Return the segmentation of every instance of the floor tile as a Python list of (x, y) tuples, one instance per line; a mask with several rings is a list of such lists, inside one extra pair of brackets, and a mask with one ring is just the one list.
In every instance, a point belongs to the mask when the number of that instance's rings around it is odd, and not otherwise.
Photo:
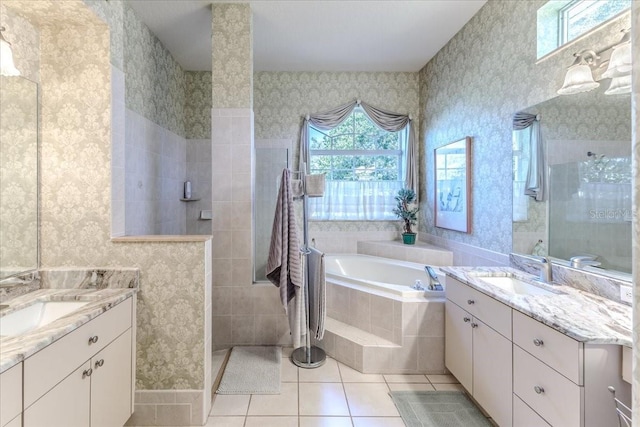
[(229, 415), (246, 415), (251, 395), (216, 395), (210, 415), (212, 416)]
[(288, 358), (283, 357), (281, 364), (281, 382), (298, 382), (298, 374), (299, 368)]
[(299, 427), (352, 427), (351, 417), (300, 417), (299, 422)]
[(383, 375), (387, 383), (429, 383), (425, 375)]
[(299, 393), (301, 397), (299, 404), (300, 412), (301, 416), (313, 415), (320, 416), (348, 416), (350, 415), (342, 384), (340, 383), (301, 383), (299, 385)]
[(293, 353), (293, 348), (291, 347), (283, 347), (282, 350), (282, 358), (290, 358), (292, 351)]
[(355, 417), (351, 420), (353, 420), (354, 427), (405, 427), (404, 423), (400, 417)]
[(291, 416), (298, 416), (298, 384), (294, 383), (281, 383), (281, 394), (267, 395), (252, 395), (247, 415), (250, 416), (264, 416), (268, 415)]
[(204, 427), (244, 427), (245, 417), (243, 416), (215, 416), (213, 417), (209, 417)]
[(427, 377), (432, 384), (455, 384), (460, 382), (452, 375), (427, 375)]
[(245, 427), (298, 427), (298, 417), (296, 416), (289, 417), (285, 416), (266, 416), (256, 417), (248, 416), (246, 419)]
[(465, 391), (464, 387), (460, 384), (433, 384), (433, 385), (437, 391)]
[(327, 358), (325, 363), (321, 366), (317, 368), (311, 369), (300, 368), (298, 373), (300, 382), (341, 382), (340, 372), (336, 361), (331, 358)]
[(389, 394), (389, 390), (386, 384), (370, 383), (345, 383), (344, 386), (350, 411), (352, 416), (391, 416), (389, 417), (400, 416)]
[(387, 385), (391, 391), (435, 391), (434, 387), (430, 384), (426, 383), (388, 383)]
[(378, 383), (385, 382), (384, 377), (378, 374), (364, 374), (350, 367), (340, 363), (338, 363), (339, 368), (341, 376), (343, 382), (374, 382)]

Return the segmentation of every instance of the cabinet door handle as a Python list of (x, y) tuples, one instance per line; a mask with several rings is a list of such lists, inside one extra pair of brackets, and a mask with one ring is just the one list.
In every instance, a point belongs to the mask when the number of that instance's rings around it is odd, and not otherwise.
[(470, 299), (466, 302), (470, 305), (472, 305), (476, 302), (474, 300)]
[(88, 343), (89, 345), (94, 344), (98, 342), (98, 336), (96, 335), (97, 336), (93, 336), (89, 338)]
[(465, 323), (467, 323), (471, 321), (472, 320), (468, 317), (464, 317), (463, 319)]
[(101, 359), (95, 362), (94, 366), (96, 369), (103, 366), (104, 364), (104, 359)]
[(93, 371), (92, 368), (90, 368), (85, 370), (84, 369), (82, 376), (83, 379), (91, 376)]
[(543, 340), (539, 339), (538, 339), (537, 338), (533, 340), (534, 345), (540, 347), (541, 345), (542, 347), (544, 343)]
[(478, 324), (476, 323), (471, 323), (471, 327), (473, 328), (477, 328), (478, 326)]
[(539, 386), (535, 386), (534, 389), (534, 391), (538, 394), (543, 394), (545, 392), (544, 388)]

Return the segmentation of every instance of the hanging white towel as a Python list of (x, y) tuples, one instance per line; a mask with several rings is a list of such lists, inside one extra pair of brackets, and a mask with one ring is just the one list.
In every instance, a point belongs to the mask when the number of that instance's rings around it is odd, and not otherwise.
[(311, 335), (318, 340), (322, 340), (324, 333), (324, 326), (326, 314), (326, 283), (325, 276), (324, 253), (314, 248), (309, 248), (311, 253), (307, 256), (308, 266), (307, 264), (309, 279), (308, 287), (309, 297), (309, 305), (310, 309), (309, 316), (309, 327)]
[(288, 169), (284, 169), (282, 174), (275, 212), (268, 258), (266, 268), (267, 278), (276, 286), (280, 288), (280, 298), (285, 311), (288, 312), (288, 304), (296, 295), (298, 290), (303, 284), (302, 279), (301, 256), (299, 249), (299, 241), (297, 237), (297, 231), (290, 178), (291, 173)]

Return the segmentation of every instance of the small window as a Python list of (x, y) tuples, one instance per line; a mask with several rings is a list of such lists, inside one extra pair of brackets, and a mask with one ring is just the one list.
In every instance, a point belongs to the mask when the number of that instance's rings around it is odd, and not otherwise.
[(379, 128), (371, 121), (362, 108), (357, 107), (347, 119), (337, 127), (328, 131), (323, 131), (310, 126), (309, 135), (310, 168), (312, 174), (326, 174), (326, 185), (324, 197), (310, 199), (311, 219), (322, 220), (388, 220), (396, 218), (392, 211), (395, 206), (394, 196), (403, 185), (405, 160), (406, 131), (388, 132)]
[(537, 11), (537, 37), (538, 41), (537, 52), (537, 57), (540, 58), (590, 31), (620, 14), (630, 9), (631, 0), (551, 0)]

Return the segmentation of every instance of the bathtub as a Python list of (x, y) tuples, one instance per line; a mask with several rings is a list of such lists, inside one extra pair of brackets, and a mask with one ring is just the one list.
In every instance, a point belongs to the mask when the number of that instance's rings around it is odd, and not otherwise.
[[(352, 285), (362, 290), (370, 290), (376, 293), (380, 292), (402, 298), (444, 298), (444, 291), (426, 291), (415, 290), (411, 288), (419, 279), (425, 288), (429, 285), (429, 277), (424, 270), (424, 265), (392, 259), (365, 255), (345, 254), (336, 255), (326, 254), (325, 259), (326, 280), (338, 284), (345, 284)], [(444, 273), (434, 266), (440, 282), (444, 285)]]

